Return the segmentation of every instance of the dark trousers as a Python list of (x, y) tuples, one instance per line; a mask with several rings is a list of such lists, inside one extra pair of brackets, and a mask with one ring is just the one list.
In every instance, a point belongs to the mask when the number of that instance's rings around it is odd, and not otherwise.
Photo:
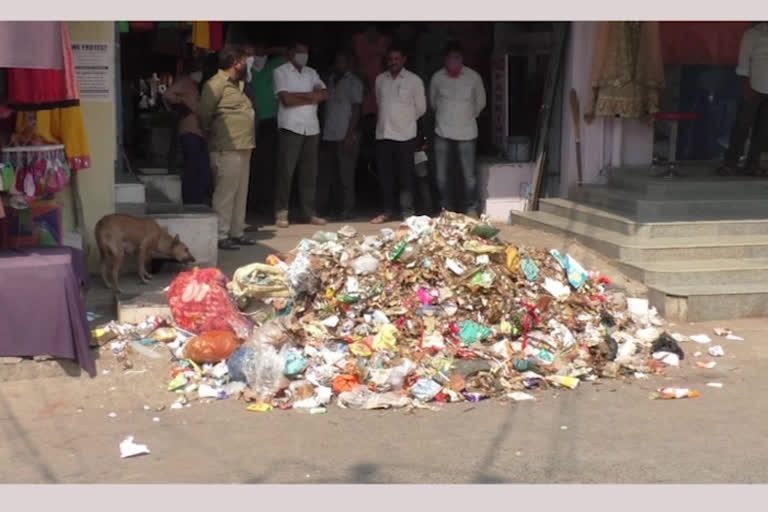
[(743, 99), (736, 116), (732, 130), (728, 149), (725, 156), (725, 164), (729, 166), (735, 166), (742, 155), (751, 128), (752, 132), (750, 147), (746, 161), (747, 168), (758, 166), (761, 154), (764, 150), (768, 141), (768, 94), (753, 92), (752, 96)]
[(286, 130), (279, 130), (279, 145), (277, 163), (277, 179), (275, 211), (277, 215), (287, 214), (290, 206), (290, 195), (295, 169), (299, 166), (299, 191), (302, 208), (305, 215), (311, 217), (316, 215), (316, 206), (318, 162), (319, 135), (309, 136), (300, 135)]
[(382, 189), (382, 196), (384, 208), (383, 213), (389, 217), (395, 214), (397, 203), (397, 196), (395, 192), (395, 181), (398, 182), (400, 210), (404, 218), (414, 214), (413, 195), (415, 168), (414, 156), (416, 147), (414, 139), (402, 142), (390, 140), (379, 140), (376, 147), (377, 157), (377, 170)]
[(186, 133), (179, 136), (182, 147), (184, 163), (184, 172), (182, 178), (182, 200), (184, 204), (190, 204), (211, 205), (212, 186), (213, 178), (206, 141), (198, 135), (190, 133)]
[(274, 193), (276, 180), (277, 166), (278, 136), (277, 122), (275, 118), (260, 120), (256, 140), (256, 146), (252, 154), (250, 170), (251, 174), (248, 199), (248, 209), (251, 212), (270, 216), (274, 211)]
[(320, 145), (320, 172), (318, 180), (317, 207), (323, 215), (328, 215), (331, 209), (330, 198), (333, 196), (340, 199), (339, 208), (341, 214), (345, 217), (351, 215), (355, 205), (355, 178), (359, 148), (359, 137), (353, 145), (349, 146), (343, 141), (322, 141)]

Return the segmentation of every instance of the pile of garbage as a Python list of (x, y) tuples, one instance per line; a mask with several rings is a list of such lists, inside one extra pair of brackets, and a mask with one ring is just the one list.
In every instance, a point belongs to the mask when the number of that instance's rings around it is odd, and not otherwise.
[[(177, 363), (168, 389), (182, 395), (181, 404), (195, 397), (220, 399), (238, 395), (251, 403), (249, 410), (300, 409), (321, 414), (334, 398), (340, 407), (363, 409), (429, 407), (431, 403), (472, 402), (494, 397), (506, 400), (533, 399), (527, 391), (552, 387), (575, 389), (579, 384), (605, 377), (636, 376), (654, 372), (664, 364), (652, 357), (652, 346), (660, 340), (662, 321), (645, 300), (628, 299), (597, 272), (588, 272), (569, 254), (515, 246), (498, 238), (499, 230), (483, 221), (448, 212), (437, 218), (411, 217), (397, 230), (383, 229), (376, 236), (361, 236), (349, 225), (336, 232), (319, 232), (287, 254), (269, 256), (265, 264), (255, 263), (239, 269), (226, 286), (214, 268), (181, 273), (168, 292), (177, 328), (164, 339)], [(161, 323), (153, 322), (142, 335), (157, 341)], [(217, 330), (200, 332), (201, 325), (215, 325)], [(241, 312), (228, 321), (230, 309)]]

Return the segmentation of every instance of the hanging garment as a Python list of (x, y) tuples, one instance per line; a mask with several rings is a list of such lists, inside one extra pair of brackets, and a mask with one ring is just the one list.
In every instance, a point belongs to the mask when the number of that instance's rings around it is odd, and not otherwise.
[(658, 22), (601, 22), (598, 31), (591, 81), (592, 91), (584, 117), (589, 124), (595, 117), (613, 117), (643, 119), (650, 119), (652, 114), (659, 111), (661, 92), (664, 86), (664, 75)]
[(64, 22), (56, 22), (0, 21), (0, 67), (13, 68), (44, 69), (54, 69), (59, 70), (63, 69), (62, 52), (61, 26), (68, 24)]
[(140, 22), (130, 22), (130, 27), (131, 31), (136, 32), (142, 32), (153, 31), (155, 22), (138, 21)]
[(196, 21), (192, 23), (193, 27), (192, 34), (193, 45), (197, 48), (219, 51), (224, 47), (224, 35), (223, 22)]
[(17, 116), (15, 133), (23, 133), (33, 128), (36, 136), (43, 142), (49, 144), (64, 144), (69, 166), (73, 172), (90, 167), (91, 163), (88, 140), (81, 108), (78, 106), (65, 108), (49, 110), (40, 110), (35, 113), (35, 127), (30, 127), (26, 116), (21, 115)]
[(44, 69), (12, 68), (8, 70), (8, 105), (17, 110), (33, 110), (58, 108), (79, 105), (79, 94), (74, 67), (74, 58), (67, 23), (60, 23), (59, 25), (63, 68), (59, 69)]
[(193, 23), (192, 39), (194, 47), (205, 49), (210, 49), (210, 36), (209, 23), (204, 21), (197, 21)]

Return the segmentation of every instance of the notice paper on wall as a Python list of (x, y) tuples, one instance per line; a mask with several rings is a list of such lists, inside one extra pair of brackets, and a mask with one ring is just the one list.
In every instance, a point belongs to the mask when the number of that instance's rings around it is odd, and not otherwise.
[(114, 82), (114, 49), (111, 42), (72, 42), (75, 70), (79, 86), (81, 99), (87, 101), (113, 102)]

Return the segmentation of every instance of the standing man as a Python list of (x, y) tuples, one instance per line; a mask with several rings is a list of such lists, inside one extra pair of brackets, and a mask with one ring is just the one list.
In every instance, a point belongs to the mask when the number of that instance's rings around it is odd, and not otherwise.
[(746, 173), (754, 175), (760, 174), (759, 164), (761, 155), (768, 137), (768, 115), (760, 113), (768, 102), (768, 41), (768, 22), (759, 22), (746, 31), (741, 40), (736, 74), (743, 77), (743, 98), (733, 126), (728, 149), (725, 156), (724, 165), (717, 170), (720, 175), (727, 176), (735, 174), (738, 161), (743, 153), (750, 129), (752, 130), (752, 137), (746, 161)]
[(253, 241), (244, 236), (251, 153), (255, 143), (255, 114), (251, 101), (244, 92), (244, 78), (246, 74), (246, 54), (240, 47), (231, 46), (224, 48), (219, 54), (219, 72), (209, 79), (203, 88), (198, 113), (201, 128), (207, 137), (214, 177), (213, 208), (219, 216), (219, 248), (225, 250), (237, 250), (239, 245), (255, 245)]
[(279, 132), (276, 198), (276, 226), (286, 229), (289, 225), (288, 217), (292, 182), (296, 166), (300, 167), (299, 186), (302, 209), (312, 225), (325, 225), (327, 221), (317, 216), (316, 211), (318, 156), (320, 128), (317, 112), (319, 104), (327, 100), (328, 94), (326, 87), (315, 70), (307, 66), (309, 55), (308, 45), (298, 42), (291, 45), (288, 51), (288, 62), (274, 70), (274, 90), (279, 101), (278, 116), (278, 126)]
[(359, 124), (363, 99), (363, 82), (351, 71), (352, 57), (346, 50), (340, 50), (336, 53), (334, 69), (328, 80), (329, 98), (325, 106), (325, 115), (321, 146), (321, 167), (318, 187), (318, 207), (326, 214), (331, 207), (328, 203), (330, 190), (338, 181), (341, 185), (342, 207), (341, 214), (342, 220), (350, 220), (355, 200), (355, 173), (360, 144)]
[(178, 128), (184, 161), (184, 173), (182, 177), (182, 199), (184, 204), (202, 204), (210, 206), (212, 189), (212, 172), (206, 142), (200, 127), (198, 119), (198, 107), (200, 99), (199, 89), (202, 78), (202, 71), (198, 61), (188, 59), (184, 66), (184, 74), (176, 80), (162, 97), (180, 113), (180, 119)]
[(263, 41), (257, 41), (245, 48), (249, 66), (246, 73), (246, 82), (247, 92), (253, 103), (257, 118), (256, 147), (253, 152), (248, 210), (259, 214), (270, 215), (274, 212), (274, 195), (278, 140), (277, 120), (278, 104), (273, 87), (273, 74), (275, 69), (285, 63), (285, 48), (270, 47)]
[(417, 150), (417, 121), (426, 113), (426, 101), (423, 81), (415, 74), (404, 68), (406, 61), (405, 51), (393, 45), (388, 51), (387, 57), (388, 70), (378, 76), (375, 83), (375, 88), (378, 110), (378, 117), (376, 131), (377, 170), (381, 184), (385, 211), (370, 222), (380, 224), (388, 221), (393, 217), (397, 201), (394, 191), (394, 181), (398, 180), (401, 213), (404, 219), (414, 214), (413, 195), (413, 187), (415, 171), (415, 154)]
[(431, 104), (435, 112), (435, 140), (434, 144), (437, 182), (440, 195), (441, 208), (445, 210), (449, 209), (449, 169), (453, 162), (451, 158), (454, 150), (458, 153), (458, 159), (462, 172), (464, 184), (465, 213), (477, 218), (478, 210), (477, 177), (475, 168), (476, 142), (478, 135), (477, 118), (486, 106), (486, 96), (482, 79), (477, 72), (463, 65), (463, 50), (459, 43), (452, 42), (446, 45), (444, 68), (436, 72), (431, 79), (429, 96)]

